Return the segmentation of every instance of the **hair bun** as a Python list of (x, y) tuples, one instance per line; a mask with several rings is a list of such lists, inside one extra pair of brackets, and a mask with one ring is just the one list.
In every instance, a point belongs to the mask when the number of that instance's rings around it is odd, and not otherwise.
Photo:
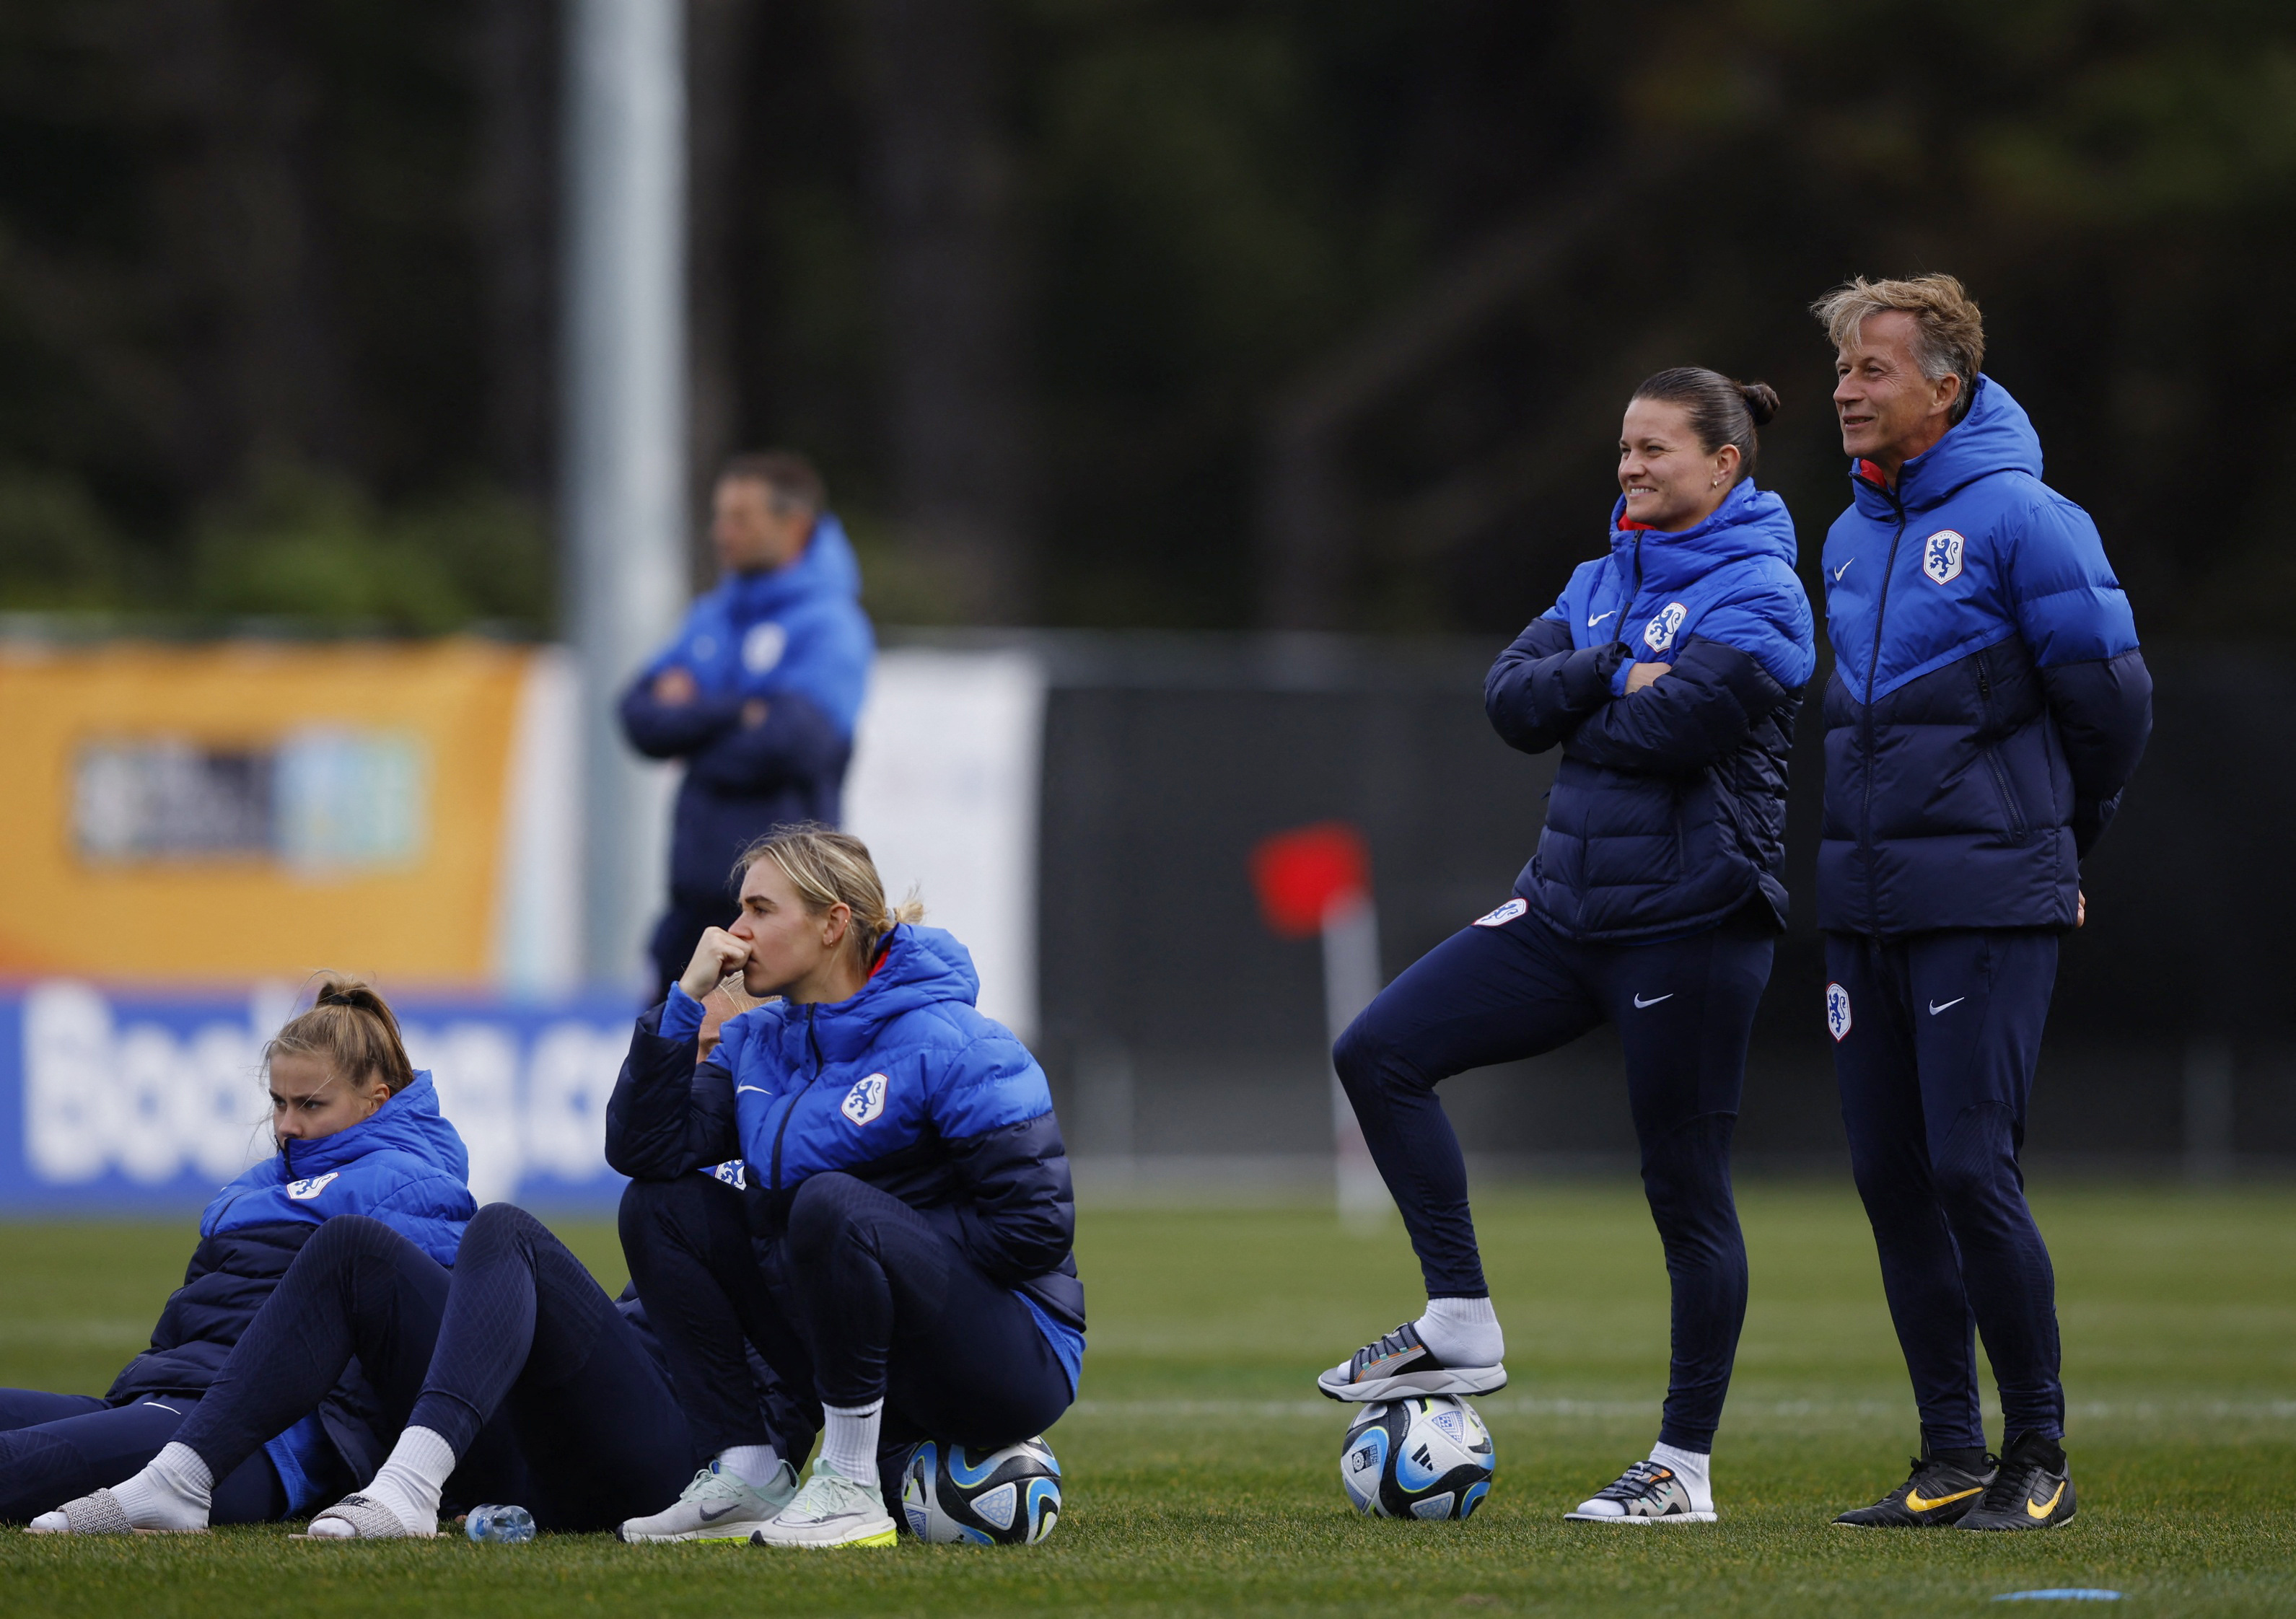
[(1756, 427), (1766, 425), (1775, 417), (1780, 406), (1779, 396), (1767, 383), (1758, 381), (1736, 385)]

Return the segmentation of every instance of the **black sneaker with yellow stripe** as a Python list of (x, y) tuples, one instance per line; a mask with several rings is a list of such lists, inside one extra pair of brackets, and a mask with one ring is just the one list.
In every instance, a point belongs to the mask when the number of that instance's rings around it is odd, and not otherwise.
[(1959, 1528), (1978, 1531), (2018, 1531), (2056, 1527), (2070, 1521), (2076, 1514), (2076, 1498), (2065, 1454), (2059, 1442), (2031, 1434), (2018, 1435), (2005, 1445), (1997, 1475), (1975, 1507), (1960, 1519)]
[(1833, 1520), (1835, 1525), (1859, 1527), (1948, 1527), (1957, 1524), (1976, 1504), (1995, 1478), (1995, 1459), (1980, 1450), (1931, 1453), (1925, 1443), (1922, 1455), (1912, 1460), (1912, 1473), (1906, 1482), (1873, 1506), (1845, 1512)]

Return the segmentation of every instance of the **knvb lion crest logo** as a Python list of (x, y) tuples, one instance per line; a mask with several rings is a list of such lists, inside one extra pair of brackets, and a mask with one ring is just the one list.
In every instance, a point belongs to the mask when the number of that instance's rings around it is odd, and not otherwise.
[(1924, 543), (1923, 570), (1926, 576), (1939, 585), (1948, 585), (1959, 576), (1963, 570), (1964, 538), (1959, 532), (1946, 528), (1931, 535)]
[(1523, 915), (1528, 910), (1527, 901), (1518, 896), (1510, 900), (1476, 920), (1472, 925), (1483, 928), (1499, 928)]
[(742, 646), (742, 661), (749, 673), (760, 675), (770, 671), (779, 664), (786, 649), (788, 638), (786, 630), (781, 624), (769, 620), (758, 623), (744, 636)]
[(1825, 991), (1825, 1011), (1827, 1026), (1833, 1040), (1839, 1044), (1852, 1029), (1852, 1014), (1849, 998), (1845, 988), (1838, 983), (1829, 982)]
[(1687, 617), (1687, 606), (1678, 601), (1669, 604), (1648, 623), (1644, 633), (1644, 642), (1653, 652), (1664, 652), (1669, 650)]
[(865, 1077), (857, 1083), (840, 1104), (840, 1110), (856, 1127), (865, 1126), (881, 1116), (884, 1111), (889, 1079), (881, 1072)]

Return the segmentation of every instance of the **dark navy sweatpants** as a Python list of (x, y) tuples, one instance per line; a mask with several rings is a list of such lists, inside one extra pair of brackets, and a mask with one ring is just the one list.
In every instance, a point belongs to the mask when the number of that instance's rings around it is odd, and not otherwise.
[[(745, 1337), (789, 1386), (812, 1390), (820, 1402), (850, 1409), (884, 1399), (882, 1435), (887, 1449), (931, 1438), (986, 1449), (1013, 1443), (1049, 1427), (1074, 1399), (1068, 1376), (1026, 1304), (985, 1271), (925, 1215), (901, 1200), (847, 1173), (824, 1173), (807, 1179), (791, 1200), (786, 1231), (775, 1242), (752, 1242), (738, 1191), (704, 1174), (630, 1183), (624, 1193), (620, 1226), (627, 1261), (681, 1386), (722, 1387), (744, 1363)], [(704, 1394), (695, 1414), (706, 1446), (766, 1442), (756, 1415), (731, 1406), (713, 1412)]]
[(1646, 1195), (1664, 1247), (1672, 1290), (1672, 1362), (1660, 1440), (1690, 1451), (1710, 1451), (1727, 1388), (1748, 1291), (1747, 1263), (1730, 1183), (1729, 1149), (1742, 1089), (1750, 1026), (1771, 970), (1772, 937), (1733, 923), (1674, 941), (1631, 945), (1586, 944), (1568, 939), (1531, 909), (1496, 926), (1471, 925), (1439, 945), (1392, 982), (1340, 1038), (1333, 1061), (1421, 1262), (1429, 1297), (1488, 1295), (1473, 1231), (1461, 1148), (1433, 1088), (1463, 1070), (1545, 1054), (1609, 1021), (1620, 1029)]
[[(99, 1488), (119, 1484), (140, 1471), (176, 1434), (184, 1420), (200, 1405), (200, 1397), (156, 1394), (115, 1406), (98, 1396), (0, 1388), (0, 1522), (21, 1523)], [(220, 1525), (272, 1521), (287, 1514), (286, 1493), (267, 1455), (258, 1450), (225, 1476), (212, 1491), (210, 1523)]]
[(668, 1375), (638, 1331), (558, 1239), (523, 1210), (498, 1203), (481, 1209), (467, 1228), (452, 1273), (382, 1222), (350, 1214), (327, 1220), (304, 1247), (246, 1330), (201, 1406), (176, 1435), (219, 1476), (315, 1407), (355, 1357), (379, 1402), (387, 1442), (412, 1425), (439, 1432), (459, 1458), (444, 1498), (449, 1507), (499, 1501), (526, 1505), (545, 1529), (599, 1530), (668, 1505), (700, 1460)]
[(1827, 934), (1827, 1014), (1855, 1178), (1875, 1237), (1884, 1289), (1917, 1399), (1923, 1438), (1932, 1450), (1984, 1448), (1973, 1340), (1981, 1333), (2002, 1400), (2005, 1442), (2025, 1432), (2062, 1438), (2063, 1409), (2052, 1263), (2025, 1200), (2019, 1161), (2030, 1093), (2057, 966), (2059, 936), (2050, 929), (1934, 931), (1887, 941), (1866, 936)]

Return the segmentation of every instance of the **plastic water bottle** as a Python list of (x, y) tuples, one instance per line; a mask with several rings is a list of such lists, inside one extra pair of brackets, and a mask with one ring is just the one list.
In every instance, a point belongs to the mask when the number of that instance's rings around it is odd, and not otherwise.
[(515, 1505), (481, 1505), (472, 1509), (466, 1517), (467, 1537), (473, 1542), (507, 1544), (522, 1543), (534, 1540), (537, 1532), (534, 1518), (525, 1508)]

